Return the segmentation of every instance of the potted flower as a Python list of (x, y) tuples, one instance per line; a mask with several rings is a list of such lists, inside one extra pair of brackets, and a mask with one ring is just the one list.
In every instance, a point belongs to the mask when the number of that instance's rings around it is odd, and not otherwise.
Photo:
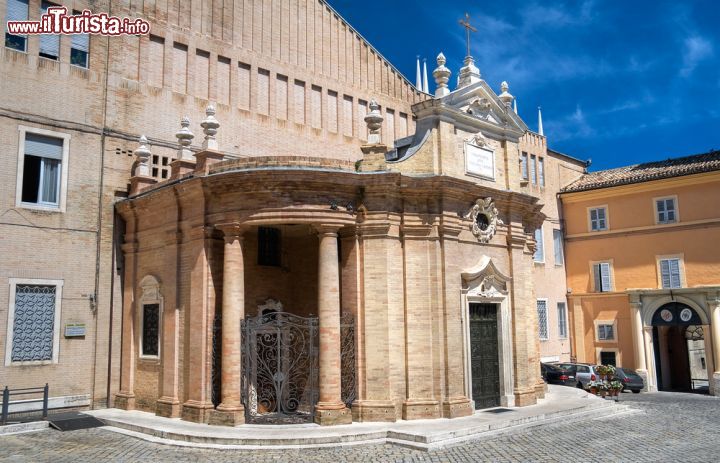
[(597, 387), (601, 397), (604, 398), (607, 396), (609, 389), (609, 383), (605, 381), (602, 381), (598, 382)]
[(610, 387), (611, 395), (617, 397), (622, 390), (624, 386), (621, 382), (617, 380), (614, 380), (610, 382), (609, 387)]
[(596, 381), (590, 381), (588, 384), (589, 389), (591, 394), (596, 395), (597, 395), (600, 382)]
[(596, 367), (596, 369), (597, 373), (602, 377), (606, 379), (610, 379), (615, 373), (615, 367), (611, 365), (600, 365)]

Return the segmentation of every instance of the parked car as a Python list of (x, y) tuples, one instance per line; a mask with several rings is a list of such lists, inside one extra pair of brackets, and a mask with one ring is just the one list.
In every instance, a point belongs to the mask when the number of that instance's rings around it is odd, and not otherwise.
[(623, 390), (630, 390), (634, 393), (639, 393), (644, 387), (644, 382), (642, 377), (640, 376), (633, 370), (625, 368), (616, 368), (616, 372), (615, 375), (619, 381), (623, 384), (624, 388)]
[(547, 384), (554, 384), (571, 386), (575, 386), (575, 375), (568, 369), (559, 367), (559, 366), (552, 364), (541, 363), (541, 375)]
[(591, 381), (599, 380), (600, 376), (595, 369), (596, 365), (581, 363), (556, 363), (555, 366), (566, 369), (573, 375), (575, 376), (574, 385), (579, 388), (588, 389)]

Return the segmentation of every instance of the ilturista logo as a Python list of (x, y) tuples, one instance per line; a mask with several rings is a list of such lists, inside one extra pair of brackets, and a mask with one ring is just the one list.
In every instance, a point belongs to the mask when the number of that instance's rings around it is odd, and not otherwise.
[(76, 15), (68, 15), (67, 7), (62, 6), (58, 7), (49, 7), (46, 14), (42, 15), (40, 21), (7, 21), (7, 33), (14, 35), (59, 34), (67, 35), (76, 34), (85, 34), (109, 36), (130, 35), (147, 35), (150, 31), (150, 23), (140, 18), (125, 18), (110, 16), (106, 13), (94, 13), (87, 9)]

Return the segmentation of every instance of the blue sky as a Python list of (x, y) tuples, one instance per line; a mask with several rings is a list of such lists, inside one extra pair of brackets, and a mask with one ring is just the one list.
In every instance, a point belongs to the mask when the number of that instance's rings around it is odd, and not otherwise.
[(330, 4), (402, 72), (415, 82), (415, 56), (427, 57), (429, 73), (436, 66), (435, 58), (441, 50), (446, 56), (454, 81), (465, 53), (465, 34), (458, 22), (467, 11), (478, 32), (471, 35), (471, 51), (484, 78), (496, 91), (501, 81), (507, 80), (512, 94), (516, 96), (520, 115), (532, 130), (537, 130), (537, 107), (542, 105), (544, 128), (550, 147), (582, 159), (592, 158), (591, 171), (635, 163), (700, 153), (720, 148), (720, 3), (713, 1), (593, 0), (532, 2), (509, 0), (498, 1), (458, 0), (442, 2), (426, 0), (329, 0)]

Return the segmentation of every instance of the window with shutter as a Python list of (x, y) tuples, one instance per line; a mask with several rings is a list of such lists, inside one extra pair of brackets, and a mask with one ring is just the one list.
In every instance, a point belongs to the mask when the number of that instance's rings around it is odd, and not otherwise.
[(553, 230), (553, 238), (554, 252), (555, 266), (562, 266), (564, 262), (563, 251), (562, 234), (560, 230)]
[(535, 230), (535, 235), (534, 235), (536, 243), (536, 250), (533, 258), (535, 262), (544, 262), (544, 243), (542, 231), (542, 228), (540, 228)]
[(557, 302), (558, 324), (558, 336), (561, 338), (567, 338), (567, 318), (566, 305), (562, 302)]
[[(29, 9), (28, 0), (7, 0), (7, 10), (6, 21), (27, 21)], [(5, 47), (26, 53), (27, 47), (27, 36), (10, 34), (6, 32), (5, 35)]]
[(591, 231), (597, 231), (606, 230), (607, 228), (606, 210), (603, 206), (599, 208), (593, 208), (589, 210), (590, 218), (590, 227)]
[(598, 340), (606, 341), (615, 339), (614, 332), (614, 324), (598, 324)]
[[(90, 40), (88, 34), (74, 34), (71, 39), (71, 53), (70, 60), (71, 64), (77, 66), (85, 68), (89, 68), (89, 60)], [(73, 14), (77, 15), (82, 14), (78, 11), (74, 11)]]
[(595, 290), (598, 292), (608, 292), (612, 291), (612, 284), (610, 264), (609, 262), (602, 262), (593, 265), (593, 269), (595, 286)]
[(62, 167), (63, 149), (63, 139), (56, 138), (30, 133), (25, 135), (22, 187), (22, 202), (54, 206), (59, 205), (60, 185), (60, 176)]
[(676, 215), (675, 198), (665, 198), (663, 199), (659, 199), (655, 201), (656, 205), (657, 222), (661, 224), (674, 223), (676, 220)]
[[(60, 35), (56, 34), (42, 34), (40, 37), (40, 43), (39, 56), (50, 59), (57, 60), (59, 56), (60, 40)], [(41, 4), (41, 10), (40, 14), (43, 15), (47, 14), (47, 9), (50, 7), (58, 6), (48, 2), (44, 1)]]
[(672, 259), (661, 259), (660, 262), (661, 280), (662, 288), (682, 288), (680, 268), (680, 259), (674, 258)]

